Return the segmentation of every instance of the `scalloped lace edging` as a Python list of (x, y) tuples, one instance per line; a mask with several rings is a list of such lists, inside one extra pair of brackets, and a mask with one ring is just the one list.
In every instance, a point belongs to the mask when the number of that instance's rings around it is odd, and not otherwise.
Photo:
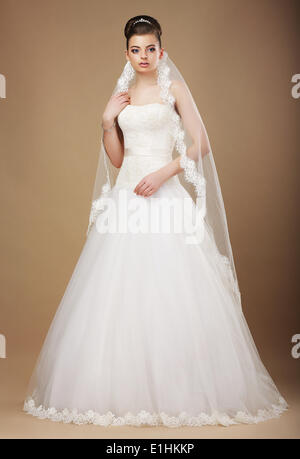
[(110, 411), (105, 414), (100, 414), (91, 410), (84, 412), (80, 412), (76, 409), (70, 410), (66, 408), (60, 411), (52, 407), (46, 409), (41, 405), (37, 407), (32, 397), (27, 397), (24, 403), (23, 410), (32, 415), (42, 419), (49, 419), (53, 421), (58, 422), (81, 424), (91, 424), (103, 426), (120, 426), (125, 425), (140, 426), (144, 425), (157, 426), (162, 425), (168, 427), (193, 426), (214, 425), (218, 424), (225, 426), (242, 423), (248, 424), (261, 422), (270, 419), (279, 417), (283, 411), (287, 411), (289, 404), (280, 396), (277, 405), (272, 404), (270, 409), (259, 409), (256, 415), (252, 415), (245, 412), (239, 411), (232, 417), (224, 413), (214, 412), (211, 416), (205, 413), (201, 413), (197, 416), (192, 416), (185, 412), (180, 413), (178, 416), (170, 416), (163, 412), (157, 413), (152, 413), (142, 410), (136, 415), (129, 412), (123, 417), (117, 416)]

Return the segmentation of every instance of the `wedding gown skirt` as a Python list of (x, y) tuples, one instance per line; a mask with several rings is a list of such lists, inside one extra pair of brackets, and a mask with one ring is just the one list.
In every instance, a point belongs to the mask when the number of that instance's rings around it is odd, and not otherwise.
[[(121, 232), (99, 232), (99, 226), (94, 224), (89, 234), (62, 299), (50, 327), (30, 380), (23, 410), (40, 418), (79, 424), (90, 423), (104, 426), (131, 425), (199, 426), (210, 424), (230, 425), (240, 423), (255, 423), (279, 416), (289, 406), (276, 387), (260, 358), (242, 311), (224, 275), (222, 264), (212, 241), (207, 234), (202, 245), (187, 244), (185, 233)], [(124, 133), (125, 145), (125, 156), (116, 184), (108, 194), (116, 205), (122, 198), (142, 200), (150, 214), (151, 199), (136, 195), (133, 190), (138, 181), (148, 173), (161, 167), (171, 160), (172, 145), (168, 132), (168, 107), (158, 104), (150, 104), (142, 106), (128, 106), (119, 114), (119, 123)], [(176, 175), (163, 184), (153, 197), (158, 198), (191, 198)], [(125, 222), (125, 214), (120, 213), (119, 223)]]

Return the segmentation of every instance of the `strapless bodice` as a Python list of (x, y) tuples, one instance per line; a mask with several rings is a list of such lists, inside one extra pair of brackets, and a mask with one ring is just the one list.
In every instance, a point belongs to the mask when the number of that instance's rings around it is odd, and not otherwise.
[(125, 155), (133, 155), (144, 156), (153, 155), (172, 159), (172, 153), (174, 146), (174, 141), (172, 131), (172, 121), (171, 117), (172, 111), (171, 107), (165, 104), (157, 103), (142, 105), (128, 105), (122, 110), (118, 116), (118, 123), (123, 132), (124, 140)]
[(123, 133), (124, 141), (124, 159), (117, 178), (116, 186), (131, 185), (135, 185), (146, 175), (162, 167), (171, 161), (175, 142), (172, 130), (173, 129), (172, 115), (173, 111), (171, 107), (165, 104), (156, 103), (141, 105), (128, 105), (118, 114), (118, 123)]

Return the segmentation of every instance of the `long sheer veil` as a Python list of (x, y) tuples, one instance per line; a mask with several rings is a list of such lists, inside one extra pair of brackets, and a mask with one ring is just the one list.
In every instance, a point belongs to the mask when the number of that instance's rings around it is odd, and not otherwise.
[[(160, 96), (163, 102), (172, 108), (174, 144), (173, 158), (180, 155), (180, 164), (183, 170), (178, 176), (181, 183), (189, 193), (202, 216), (206, 231), (210, 240), (211, 256), (216, 257), (217, 264), (225, 282), (231, 290), (238, 306), (241, 310), (241, 298), (229, 235), (225, 209), (217, 172), (211, 147), (206, 129), (196, 104), (186, 82), (178, 69), (165, 50), (163, 56), (158, 63), (157, 72), (157, 81), (161, 89)], [(107, 196), (114, 185), (120, 169), (113, 166), (105, 149), (103, 139), (103, 129), (97, 169), (94, 185), (87, 236), (101, 209), (101, 198)], [(180, 81), (189, 95), (190, 101), (190, 107), (183, 119), (177, 112), (175, 108), (175, 99), (170, 90), (173, 81)], [(135, 71), (128, 60), (120, 76), (117, 81), (112, 94), (127, 90), (135, 81)], [(201, 238), (199, 238), (199, 244), (201, 244)]]

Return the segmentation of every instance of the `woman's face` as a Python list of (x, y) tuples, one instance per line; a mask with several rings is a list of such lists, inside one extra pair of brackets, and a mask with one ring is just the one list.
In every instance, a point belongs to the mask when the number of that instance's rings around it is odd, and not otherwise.
[[(127, 60), (130, 62), (135, 71), (140, 72), (148, 72), (153, 71), (157, 67), (159, 60), (163, 55), (163, 48), (160, 48), (158, 40), (154, 34), (148, 34), (144, 35), (134, 35), (129, 39), (128, 48), (125, 52)], [(149, 65), (139, 65), (142, 63), (146, 63)]]

